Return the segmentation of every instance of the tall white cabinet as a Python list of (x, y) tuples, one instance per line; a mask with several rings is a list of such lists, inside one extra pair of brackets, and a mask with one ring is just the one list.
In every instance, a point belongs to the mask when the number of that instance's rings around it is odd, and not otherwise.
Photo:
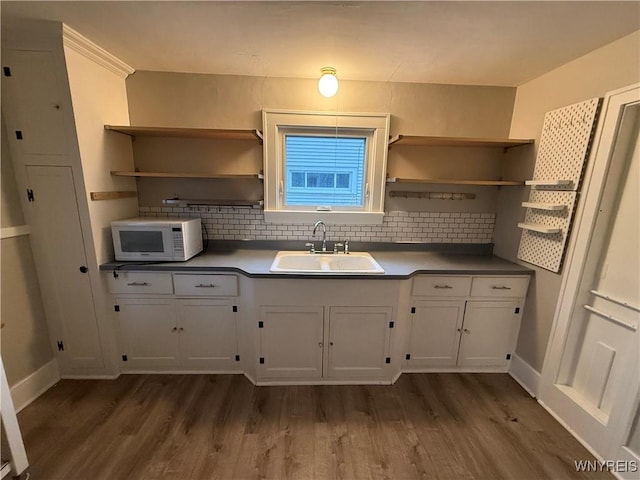
[(72, 30), (57, 21), (13, 21), (3, 32), (2, 55), (2, 114), (6, 124), (10, 150), (25, 217), (30, 227), (35, 263), (52, 344), (62, 376), (110, 376), (118, 373), (115, 360), (116, 342), (108, 307), (109, 301), (98, 266), (111, 258), (111, 245), (105, 238), (104, 232), (111, 220), (137, 215), (137, 200), (133, 198), (93, 203), (90, 193), (94, 191), (135, 190), (135, 184), (114, 183), (108, 171), (133, 165), (131, 146), (125, 140), (104, 133), (104, 123), (129, 123), (125, 79), (133, 70)]

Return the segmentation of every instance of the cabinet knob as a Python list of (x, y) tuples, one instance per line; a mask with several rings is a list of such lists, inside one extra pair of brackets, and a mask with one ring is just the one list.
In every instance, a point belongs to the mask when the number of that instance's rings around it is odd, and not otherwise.
[(511, 287), (503, 286), (497, 286), (493, 285), (495, 286), (490, 287), (495, 290), (511, 290)]
[(465, 328), (464, 331), (466, 334), (470, 334), (470, 330), (469, 330)]
[(148, 283), (146, 282), (131, 282), (126, 284), (129, 286), (148, 286)]
[(332, 346), (334, 345), (334, 342), (330, 342), (329, 345)]
[(458, 333), (461, 333), (462, 329), (461, 331), (461, 328), (458, 328), (456, 329)]
[(87, 267), (83, 265), (79, 267), (79, 271), (82, 273), (87, 273), (88, 271), (88, 267)]
[(177, 331), (177, 327), (173, 327), (171, 330), (172, 332), (176, 332)]
[(184, 331), (184, 328), (182, 327), (180, 327), (179, 330), (179, 331), (183, 332), (181, 331)]
[(318, 344), (319, 348), (322, 348), (323, 346), (323, 342), (319, 342)]
[(432, 288), (439, 289), (452, 289), (453, 287), (449, 285), (434, 285), (434, 287)]

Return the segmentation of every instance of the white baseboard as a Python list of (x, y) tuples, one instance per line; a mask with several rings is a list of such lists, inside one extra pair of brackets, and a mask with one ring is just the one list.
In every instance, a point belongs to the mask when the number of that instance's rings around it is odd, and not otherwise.
[(541, 374), (538, 372), (519, 356), (513, 353), (510, 366), (508, 373), (533, 397), (537, 399)]
[(31, 403), (56, 383), (60, 380), (58, 363), (56, 359), (53, 359), (27, 377), (17, 383), (10, 389), (16, 412), (20, 411)]
[(589, 443), (588, 443), (579, 435), (554, 411), (547, 405), (542, 401), (538, 398), (538, 403), (568, 432), (587, 450), (599, 461), (604, 461), (603, 457), (594, 450)]

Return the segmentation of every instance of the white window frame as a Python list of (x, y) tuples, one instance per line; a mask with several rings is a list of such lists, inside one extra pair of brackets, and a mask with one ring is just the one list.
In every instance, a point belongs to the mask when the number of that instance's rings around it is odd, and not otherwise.
[[(264, 197), (264, 214), (266, 223), (314, 223), (320, 219), (328, 224), (382, 224), (384, 215), (384, 201), (390, 115), (386, 114), (366, 113), (343, 113), (273, 110), (263, 110)], [(361, 208), (349, 207), (332, 207), (330, 211), (318, 210), (312, 206), (307, 207), (301, 206), (291, 207), (284, 205), (284, 138), (287, 133), (299, 133), (304, 130), (313, 133), (326, 134), (326, 128), (341, 130), (347, 137), (350, 130), (367, 139), (364, 174), (365, 178), (364, 204)]]

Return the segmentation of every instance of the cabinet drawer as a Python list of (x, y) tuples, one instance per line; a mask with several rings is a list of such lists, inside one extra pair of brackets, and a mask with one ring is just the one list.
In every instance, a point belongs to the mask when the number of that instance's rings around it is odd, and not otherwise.
[(423, 275), (413, 278), (412, 296), (418, 296), (441, 297), (468, 296), (471, 284), (471, 277), (467, 276), (438, 276)]
[(151, 273), (129, 272), (117, 271), (118, 278), (114, 278), (110, 272), (108, 275), (109, 292), (120, 294), (173, 294), (173, 288), (171, 273)]
[(195, 296), (236, 296), (238, 290), (236, 275), (219, 275), (197, 274), (173, 274), (176, 295)]
[(478, 297), (516, 297), (520, 298), (526, 296), (529, 281), (529, 277), (474, 277), (472, 283), (471, 296)]

